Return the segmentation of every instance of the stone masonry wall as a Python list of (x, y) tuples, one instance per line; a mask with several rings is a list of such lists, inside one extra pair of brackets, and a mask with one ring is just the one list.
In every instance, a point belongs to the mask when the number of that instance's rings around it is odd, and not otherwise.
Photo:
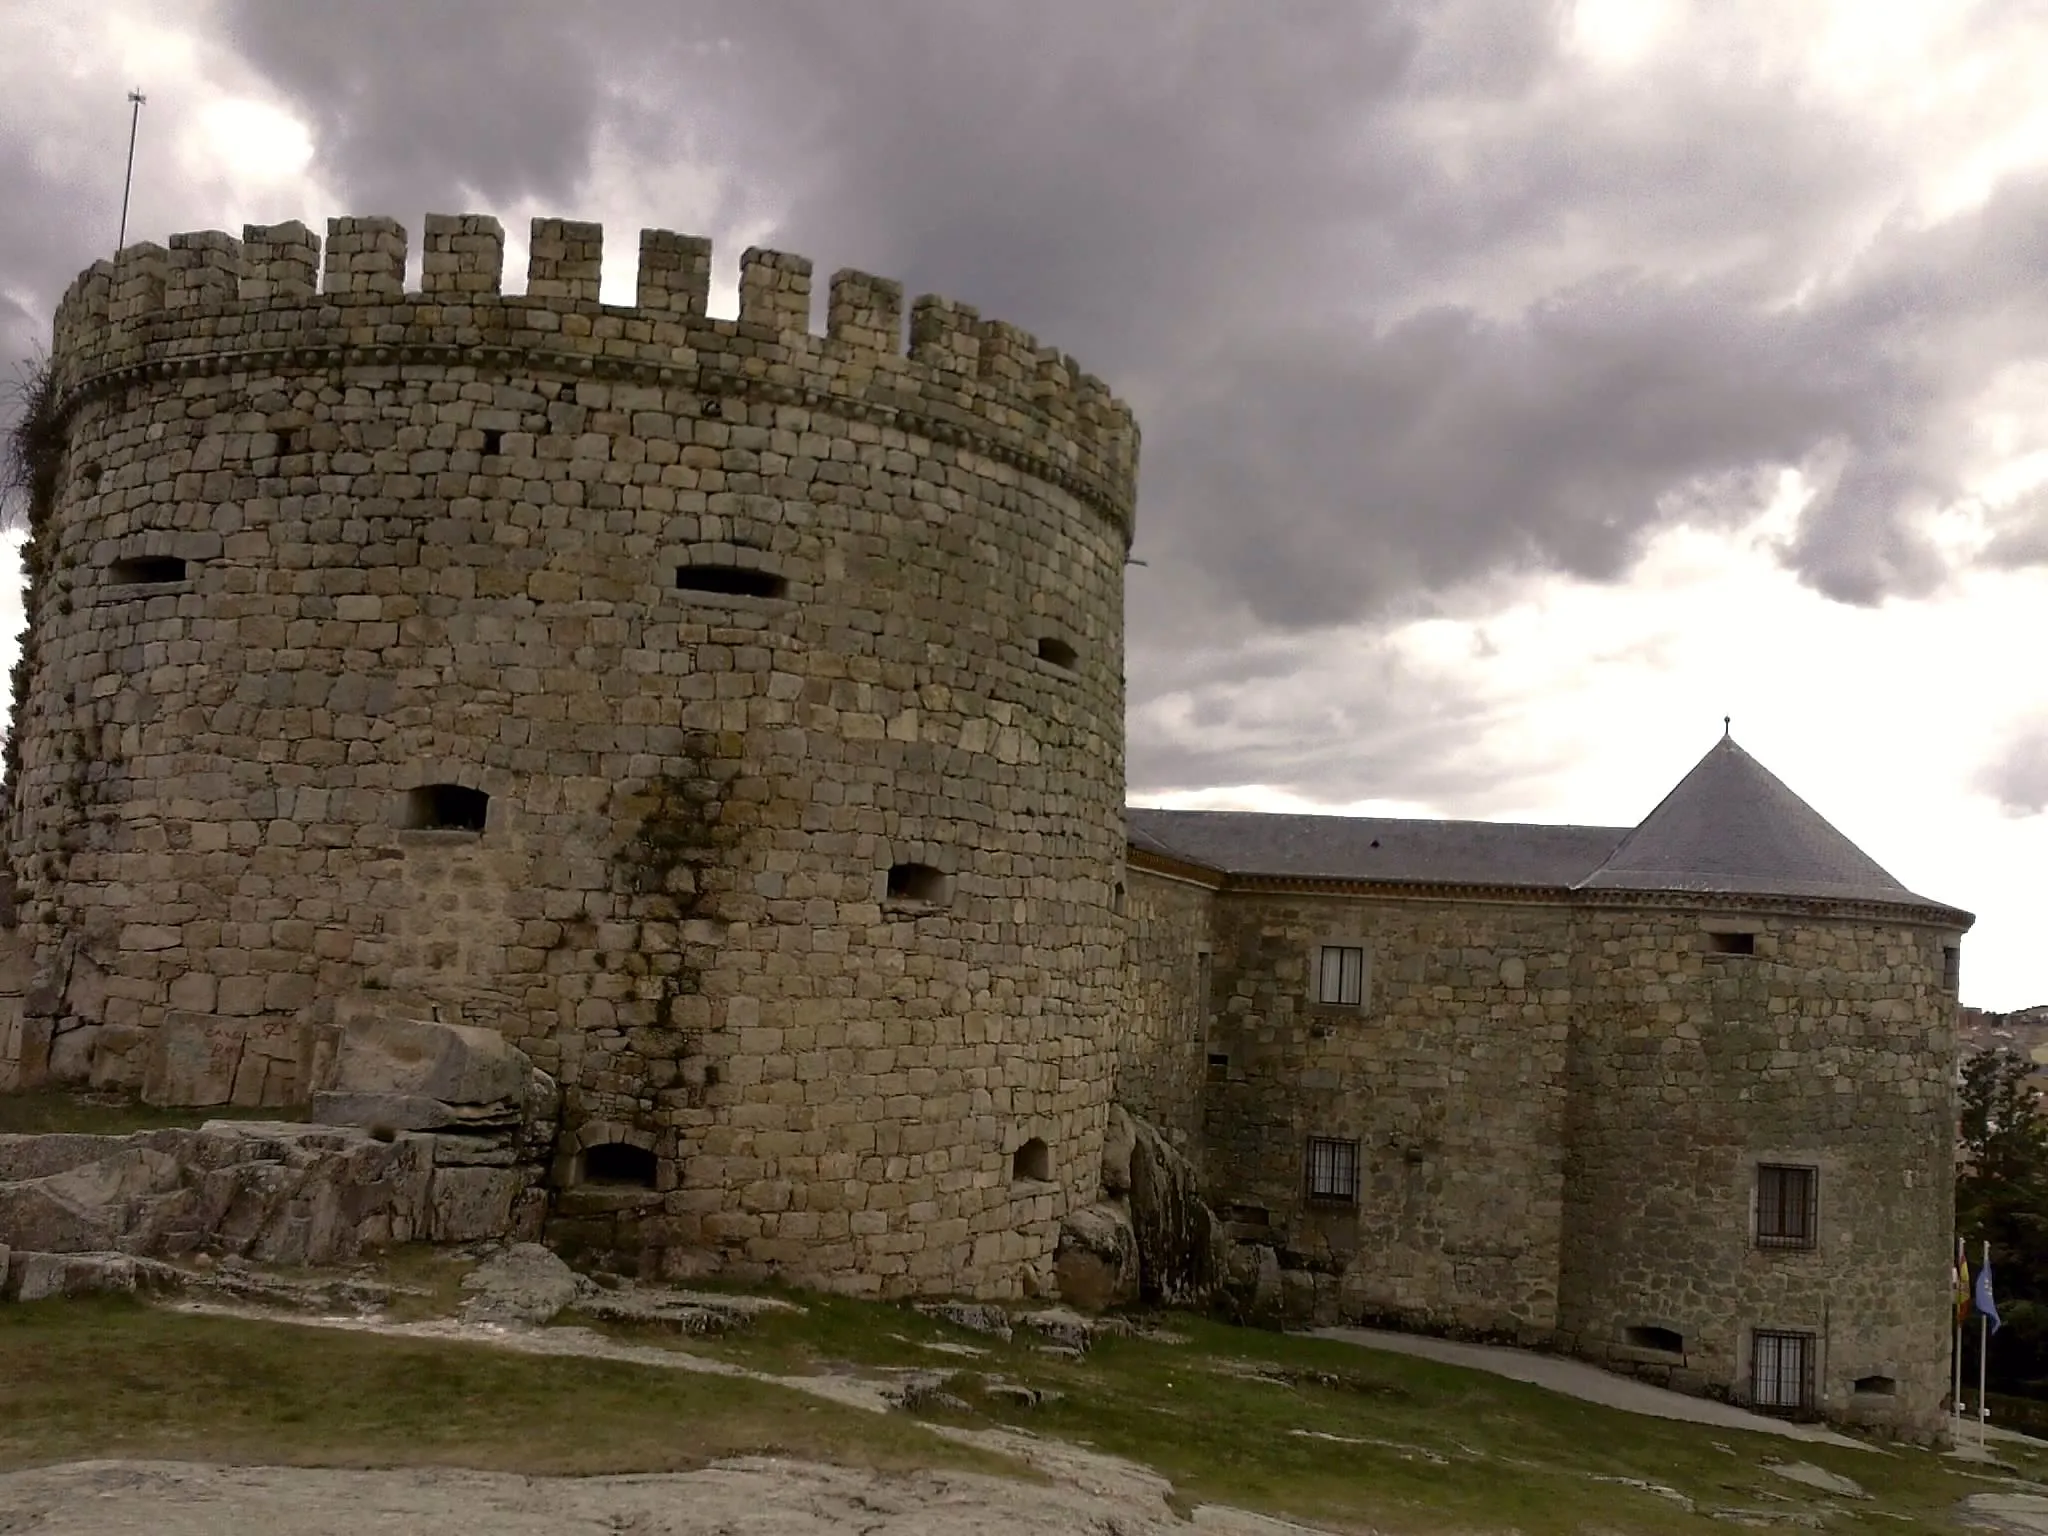
[[(1954, 997), (1942, 988), (1943, 949), (1961, 938), (1930, 915), (1717, 905), (1673, 894), (1599, 907), (1560, 897), (1517, 902), (1390, 892), (1326, 895), (1251, 886), (1213, 897), (1216, 1019), (1204, 1118), (1206, 1190), (1240, 1244), (1275, 1250), (1286, 1311), (1326, 1320), (1387, 1317), (1422, 1327), (1520, 1335), (1688, 1390), (1748, 1401), (1753, 1333), (1760, 1328), (1814, 1336), (1816, 1406), (1831, 1416), (1932, 1439), (1943, 1427), (1952, 1213)], [(1818, 1244), (1812, 1249), (1758, 1247), (1752, 1205), (1760, 1162), (1818, 1169)], [(1356, 1206), (1308, 1200), (1305, 1161), (1311, 1136), (1359, 1142), (1362, 1181)], [(1318, 1003), (1314, 964), (1322, 945), (1356, 945), (1368, 956), (1362, 1007)], [(1755, 954), (1716, 953), (1715, 931), (1754, 934)]]
[[(1746, 1402), (1754, 1329), (1808, 1332), (1817, 1341), (1816, 1384), (1826, 1411), (1928, 1437), (1938, 1433), (1948, 1376), (1954, 1125), (1954, 997), (1942, 988), (1942, 947), (1960, 936), (1906, 921), (1705, 909), (1663, 911), (1634, 908), (1583, 910), (1575, 924), (1572, 1095), (1560, 1328), (1565, 1345), (1609, 1364)], [(1762, 1249), (1754, 1242), (1753, 1192), (1759, 1162), (1818, 1168), (1817, 1247)], [(1681, 1336), (1683, 1356), (1631, 1345), (1629, 1327), (1663, 1328)], [(1754, 955), (1711, 953), (1707, 929), (1754, 931)], [(1876, 1377), (1892, 1384), (1882, 1394), (1854, 1393), (1853, 1383)]]
[(1134, 867), (1126, 875), (1124, 999), (1117, 1039), (1115, 1097), (1131, 1112), (1155, 1127), (1199, 1171), (1203, 1155), (1202, 1117), (1210, 1000), (1205, 987), (1213, 962), (1210, 954), (1215, 892), (1200, 885)]
[[(1122, 564), (1130, 538), (1137, 439), (1128, 411), (1066, 357), (945, 299), (904, 304), (896, 284), (850, 271), (832, 279), (825, 336), (811, 335), (811, 264), (775, 251), (744, 255), (738, 320), (707, 319), (708, 243), (644, 232), (635, 308), (599, 304), (600, 229), (537, 219), (526, 297), (501, 295), (502, 234), (489, 218), (429, 218), (422, 293), (405, 292), (405, 230), (387, 219), (333, 220), (325, 244), (296, 224), (133, 247), (82, 275), (59, 310), (53, 354), (69, 439), (20, 730), (9, 849), (39, 970), (7, 1076), (79, 1075), (165, 1099), (303, 1100), (309, 1022), (338, 995), (395, 988), (511, 1038), (564, 1087), (563, 1183), (577, 1182), (589, 1147), (620, 1141), (656, 1154), (654, 1189), (594, 1192), (563, 1235), (894, 1293), (956, 1289), (1002, 1296), (1045, 1281), (1060, 1215), (1094, 1194), (1122, 957), (1111, 889), (1122, 859)], [(1048, 1143), (1052, 1179), (1015, 1179), (1014, 1152), (1031, 1138)], [(489, 795), (482, 831), (436, 785)]]
[[(1227, 1068), (1211, 1068), (1205, 1109), (1207, 1192), (1241, 1242), (1272, 1246), (1289, 1270), (1323, 1272), (1321, 1307), (1332, 1317), (1398, 1316), (1424, 1325), (1541, 1338), (1555, 1325), (1563, 1154), (1565, 1063), (1571, 1017), (1569, 909), (1556, 905), (1249, 893), (1218, 897), (1215, 918), (1215, 1026), (1209, 1050), (1228, 1056)], [(1311, 1136), (1356, 1141), (1361, 1153), (1361, 1197), (1355, 1206), (1309, 1203), (1305, 1160)], [(1319, 1005), (1313, 965), (1325, 943), (1364, 948), (1368, 972), (1362, 1008)]]

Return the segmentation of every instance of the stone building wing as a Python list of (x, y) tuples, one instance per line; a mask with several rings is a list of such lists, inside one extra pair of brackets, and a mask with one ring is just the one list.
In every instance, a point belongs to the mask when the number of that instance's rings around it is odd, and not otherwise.
[(1579, 881), (1582, 890), (1638, 890), (1790, 897), (1936, 907), (1943, 905), (1908, 890), (1732, 739), (1724, 736), (1599, 867)]
[(1612, 853), (1628, 832), (1623, 828), (1220, 811), (1132, 808), (1127, 811), (1130, 845), (1134, 850), (1240, 877), (1398, 883), (1567, 888), (1575, 886)]

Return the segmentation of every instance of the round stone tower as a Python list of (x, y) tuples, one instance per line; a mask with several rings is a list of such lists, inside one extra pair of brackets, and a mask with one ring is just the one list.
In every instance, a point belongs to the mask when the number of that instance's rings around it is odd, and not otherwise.
[(1612, 1366), (1771, 1410), (1823, 1414), (1928, 1439), (1943, 1434), (1952, 1299), (1955, 1019), (1960, 944), (1970, 915), (1908, 891), (1731, 740), (1724, 739), (1577, 889), (1559, 1306), (1560, 1334), (1574, 1349)]
[(13, 1073), (137, 1087), (155, 1102), (302, 1102), (318, 1083), (341, 1006), (400, 1006), (502, 1031), (563, 1086), (555, 1234), (568, 1242), (719, 1259), (859, 1290), (1015, 1293), (1044, 1282), (1060, 1217), (1094, 1196), (1122, 952), (1113, 898), (1123, 849), (1122, 569), (1132, 532), (1137, 434), (1128, 410), (1066, 356), (943, 298), (904, 304), (897, 284), (840, 271), (814, 336), (810, 263), (775, 251), (744, 253), (738, 320), (708, 318), (709, 242), (645, 231), (634, 307), (599, 302), (600, 228), (535, 220), (526, 295), (501, 294), (502, 230), (488, 217), (429, 217), (419, 293), (406, 291), (406, 232), (390, 219), (332, 220), (324, 245), (297, 223), (132, 247), (81, 275), (60, 307), (52, 357), (65, 447), (55, 496), (34, 517), (9, 848), (38, 969)]

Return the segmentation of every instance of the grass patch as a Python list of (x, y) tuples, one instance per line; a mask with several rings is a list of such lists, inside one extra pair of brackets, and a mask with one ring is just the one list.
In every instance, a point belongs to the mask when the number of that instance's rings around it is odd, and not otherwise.
[[(1004, 1368), (1028, 1365), (1034, 1357), (1027, 1337), (1008, 1343), (926, 1317), (908, 1306), (877, 1304), (827, 1294), (768, 1287), (743, 1288), (712, 1284), (693, 1284), (690, 1289), (773, 1296), (790, 1302), (799, 1310), (765, 1312), (750, 1326), (715, 1335), (684, 1335), (654, 1326), (597, 1319), (572, 1311), (561, 1319), (616, 1338), (714, 1356), (770, 1375), (799, 1376), (849, 1370)], [(964, 1346), (985, 1351), (984, 1356), (963, 1356), (932, 1345)]]
[(0, 1095), (0, 1134), (37, 1134), (70, 1133), (114, 1135), (165, 1128), (195, 1128), (210, 1120), (303, 1121), (309, 1112), (303, 1107), (250, 1108), (237, 1106), (189, 1107), (148, 1105), (129, 1095), (68, 1088), (47, 1088)]
[(396, 1322), (414, 1322), (454, 1316), (470, 1295), (461, 1282), (475, 1268), (476, 1258), (459, 1251), (420, 1242), (383, 1249), (375, 1256), (374, 1275), (394, 1287), (393, 1297), (383, 1314)]
[[(1731, 1527), (1716, 1512), (1755, 1511), (1838, 1529), (1953, 1533), (1956, 1504), (1969, 1494), (2048, 1478), (2039, 1448), (1994, 1443), (2004, 1466), (1968, 1465), (1913, 1447), (1845, 1448), (1641, 1417), (1482, 1373), (1324, 1340), (1247, 1330), (1179, 1314), (1161, 1319), (1170, 1336), (1103, 1337), (1078, 1361), (1044, 1353), (1026, 1330), (1005, 1343), (896, 1306), (786, 1292), (804, 1311), (764, 1314), (750, 1330), (705, 1338), (608, 1323), (605, 1332), (786, 1375), (927, 1368), (963, 1406), (875, 1416), (767, 1383), (598, 1360), (528, 1356), (467, 1345), (155, 1311), (126, 1300), (41, 1303), (0, 1310), (0, 1467), (108, 1455), (305, 1465), (447, 1465), (558, 1474), (683, 1470), (722, 1456), (762, 1452), (888, 1470), (950, 1466), (1018, 1475), (1017, 1465), (941, 1439), (922, 1423), (1021, 1428), (1149, 1465), (1173, 1481), (1176, 1508), (1219, 1502), (1309, 1521), (1409, 1535), (1719, 1536)], [(397, 1249), (379, 1261), (384, 1277), (422, 1289), (421, 1312), (439, 1311), (458, 1297), (463, 1258), (426, 1249)], [(1838, 1497), (1774, 1475), (1767, 1464), (1797, 1460), (1856, 1480), (1871, 1498)]]
[(0, 1309), (0, 1466), (17, 1467), (101, 1456), (300, 1466), (452, 1466), (543, 1474), (579, 1475), (688, 1470), (729, 1455), (772, 1454), (885, 1470), (939, 1466), (1016, 1475), (1016, 1464), (937, 1437), (910, 1418), (863, 1413), (770, 1384), (607, 1361), (526, 1356), (473, 1345), (402, 1339), (161, 1311), (121, 1298), (27, 1304)]
[[(1009, 1425), (1131, 1459), (1172, 1479), (1178, 1504), (1226, 1503), (1286, 1517), (1424, 1536), (1514, 1531), (1529, 1536), (1724, 1534), (1731, 1526), (1711, 1511), (1756, 1510), (1905, 1533), (1953, 1532), (1956, 1502), (2012, 1476), (2039, 1480), (2046, 1469), (2031, 1448), (1999, 1448), (2008, 1469), (1957, 1463), (1913, 1447), (1849, 1449), (1633, 1415), (1479, 1372), (1328, 1341), (1238, 1328), (1187, 1315), (1159, 1320), (1185, 1342), (1103, 1337), (1080, 1362), (1047, 1355), (1025, 1331), (1008, 1343), (926, 1318), (908, 1308), (794, 1294), (806, 1312), (765, 1316), (748, 1332), (664, 1342), (785, 1374), (827, 1368), (920, 1366), (951, 1374), (947, 1389), (972, 1409), (921, 1413), (941, 1423)], [(1768, 1462), (1806, 1462), (1853, 1479), (1872, 1496), (1867, 1502), (1832, 1496), (1768, 1472)], [(1029, 1386), (1046, 1395), (1036, 1406), (1022, 1406), (1003, 1386)], [(932, 1343), (964, 1344), (983, 1353), (965, 1357), (928, 1349)], [(647, 1343), (660, 1337), (647, 1331), (612, 1328)]]

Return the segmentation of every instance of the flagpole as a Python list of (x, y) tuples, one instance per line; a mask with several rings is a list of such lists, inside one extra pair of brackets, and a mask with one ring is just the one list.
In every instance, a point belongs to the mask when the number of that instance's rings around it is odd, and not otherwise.
[(130, 91), (127, 98), (131, 105), (131, 132), (124, 183), (123, 199), (120, 218), (120, 229), (117, 238), (117, 251), (125, 245), (125, 231), (128, 215), (140, 109), (147, 99), (140, 89)]
[[(1986, 1395), (1989, 1320), (1980, 1307), (1979, 1401), (1978, 1406), (1979, 1430), (1979, 1448), (1983, 1448), (1986, 1436), (1987, 1407)], [(1987, 1266), (1989, 1262), (1989, 1245), (1988, 1239), (1983, 1242), (1982, 1263)]]
[(1954, 1314), (1954, 1336), (1952, 1411), (1959, 1425), (1964, 1411), (1963, 1388), (1963, 1367), (1964, 1315), (1967, 1306), (1968, 1288), (1965, 1239), (1958, 1233), (1956, 1240), (1956, 1268), (1958, 1296), (1952, 1306)]

